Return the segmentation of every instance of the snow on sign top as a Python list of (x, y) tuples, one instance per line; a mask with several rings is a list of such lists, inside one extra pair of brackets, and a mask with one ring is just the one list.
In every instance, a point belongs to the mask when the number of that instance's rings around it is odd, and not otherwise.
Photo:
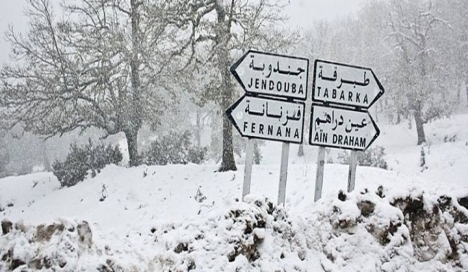
[(370, 68), (366, 68), (320, 60), (315, 60), (314, 71), (313, 93), (312, 98), (314, 102), (316, 101), (341, 105), (351, 106), (364, 109), (368, 109), (384, 93), (384, 89)]
[(309, 64), (309, 60), (305, 58), (267, 53), (250, 50), (245, 54), (235, 63), (231, 67), (231, 72), (246, 92), (260, 94), (297, 99), (304, 100), (307, 98)]

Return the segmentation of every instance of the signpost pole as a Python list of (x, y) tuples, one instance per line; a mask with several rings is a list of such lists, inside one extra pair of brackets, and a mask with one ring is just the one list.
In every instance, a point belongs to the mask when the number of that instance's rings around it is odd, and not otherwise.
[(244, 171), (244, 179), (243, 188), (242, 198), (243, 200), (246, 195), (250, 194), (251, 180), (252, 169), (253, 159), (253, 148), (254, 140), (250, 138), (247, 139), (246, 155)]
[(322, 195), (323, 179), (324, 174), (325, 154), (325, 147), (321, 146), (320, 145), (319, 149), (317, 161), (316, 182), (315, 187), (315, 191), (314, 200), (315, 202), (319, 200), (320, 199)]
[(348, 177), (348, 186), (347, 190), (348, 192), (352, 192), (355, 188), (355, 183), (357, 164), (357, 151), (351, 151), (350, 157), (350, 161)]
[(285, 202), (285, 195), (287, 178), (289, 151), (290, 143), (302, 144), (303, 140), (303, 135), (305, 115), (305, 101), (307, 97), (309, 70), (309, 59), (250, 50), (230, 67), (230, 71), (246, 93), (226, 110), (226, 114), (238, 132), (244, 137), (248, 137), (245, 166), (244, 171), (243, 198), (250, 193), (252, 165), (253, 161), (253, 138), (268, 140), (274, 140), (283, 142), (278, 197), (278, 205)]
[(280, 178), (278, 196), (278, 206), (282, 203), (284, 207), (285, 201), (286, 184), (287, 180), (288, 163), (289, 153), (289, 148), (290, 144), (288, 143), (283, 142), (282, 147), (282, 153), (280, 171)]
[(309, 144), (320, 146), (317, 171), (315, 194), (315, 202), (321, 197), (323, 174), (323, 147), (339, 148), (351, 150), (347, 191), (351, 193), (355, 188), (356, 170), (358, 162), (358, 151), (364, 151), (374, 142), (381, 132), (369, 113), (371, 106), (384, 94), (385, 90), (371, 69), (357, 66), (320, 60), (316, 59), (314, 65), (313, 88), (311, 116), (309, 139)]

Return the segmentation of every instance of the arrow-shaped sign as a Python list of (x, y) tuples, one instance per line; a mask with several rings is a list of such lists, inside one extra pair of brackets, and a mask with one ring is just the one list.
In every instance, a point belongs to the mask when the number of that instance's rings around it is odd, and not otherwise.
[(303, 139), (304, 113), (305, 104), (302, 102), (291, 102), (244, 95), (229, 108), (226, 113), (236, 128), (243, 137), (247, 137), (301, 144)]
[(368, 148), (379, 135), (380, 132), (374, 121), (368, 112), (362, 112), (345, 109), (340, 109), (316, 105), (312, 105), (312, 110), (310, 128), (309, 143), (313, 145), (363, 151)]
[(308, 83), (309, 59), (291, 56), (272, 54), (250, 50), (240, 58), (230, 69), (232, 73), (246, 92), (250, 93), (261, 94), (305, 100), (307, 96)]
[(316, 60), (314, 66), (313, 93), (312, 98), (314, 102), (322, 102), (355, 107), (363, 110), (367, 109), (383, 95), (384, 89), (371, 69), (367, 68), (331, 62), (320, 60)]

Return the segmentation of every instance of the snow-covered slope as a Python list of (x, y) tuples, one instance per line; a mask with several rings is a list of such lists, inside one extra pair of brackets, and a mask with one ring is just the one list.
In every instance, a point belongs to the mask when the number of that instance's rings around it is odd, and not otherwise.
[(244, 202), (240, 201), (243, 178), (243, 164), (234, 172), (217, 173), (217, 165), (184, 165), (124, 167), (108, 166), (96, 177), (69, 188), (59, 188), (59, 183), (51, 173), (44, 173), (0, 179), (0, 217), (3, 222), (5, 233), (0, 236), (0, 271), (41, 268), (62, 271), (372, 271), (462, 271), (468, 269), (468, 213), (466, 199), (468, 195), (468, 116), (462, 115), (428, 124), (426, 128), (429, 144), (424, 147), (426, 167), (420, 168), (421, 147), (415, 146), (416, 134), (405, 124), (396, 126), (388, 125), (381, 126), (382, 134), (375, 144), (385, 147), (390, 170), (358, 166), (355, 192), (338, 196), (340, 190), (346, 191), (348, 166), (338, 164), (326, 164), (325, 170), (323, 199), (314, 204), (315, 162), (317, 148), (305, 146), (306, 157), (295, 156), (296, 146), (291, 147), (285, 207), (276, 207), (279, 179), (280, 143), (267, 142), (262, 149), (263, 163), (253, 168), (251, 195)]

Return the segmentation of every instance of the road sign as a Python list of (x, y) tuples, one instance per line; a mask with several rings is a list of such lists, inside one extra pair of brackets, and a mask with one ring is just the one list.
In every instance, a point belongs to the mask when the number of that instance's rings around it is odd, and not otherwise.
[(304, 100), (307, 99), (309, 60), (305, 58), (273, 54), (250, 50), (240, 58), (230, 69), (232, 73), (246, 92), (254, 94), (260, 94)]
[(313, 145), (362, 151), (368, 148), (379, 135), (380, 132), (374, 121), (368, 112), (362, 112), (316, 105), (313, 105), (312, 108), (310, 128), (309, 143)]
[(267, 98), (244, 95), (229, 108), (226, 113), (236, 128), (243, 137), (255, 138), (301, 144), (303, 139), (304, 115), (305, 102), (291, 102), (271, 99)]
[(333, 104), (356, 107), (364, 110), (369, 108), (384, 92), (384, 88), (378, 80), (373, 72), (370, 68), (366, 68), (344, 64), (337, 63), (320, 60), (316, 60), (314, 66), (313, 93), (312, 98), (314, 102), (333, 103)]

